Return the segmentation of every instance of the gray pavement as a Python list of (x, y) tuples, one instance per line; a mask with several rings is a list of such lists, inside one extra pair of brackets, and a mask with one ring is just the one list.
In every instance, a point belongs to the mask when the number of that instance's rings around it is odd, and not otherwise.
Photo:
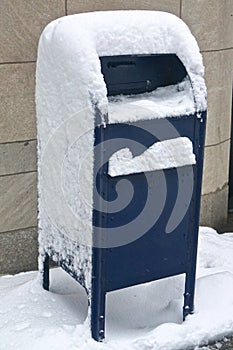
[(207, 346), (197, 347), (193, 350), (233, 350), (233, 338), (224, 338), (224, 339), (213, 344)]

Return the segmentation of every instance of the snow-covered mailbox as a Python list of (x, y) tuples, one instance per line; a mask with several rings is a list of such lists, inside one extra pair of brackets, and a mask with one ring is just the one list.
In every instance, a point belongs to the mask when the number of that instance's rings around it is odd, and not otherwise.
[(186, 274), (183, 316), (193, 312), (193, 305), (203, 157), (206, 111), (206, 90), (203, 76), (204, 70), (198, 46), (186, 25), (177, 17), (167, 13), (146, 11), (116, 11), (80, 14), (59, 19), (49, 24), (45, 29), (40, 39), (38, 54), (36, 92), (38, 139), (39, 242), (40, 268), (43, 274), (43, 287), (49, 290), (49, 259), (56, 262), (82, 285), (88, 294), (92, 335), (97, 340), (104, 339), (105, 311), (105, 297), (107, 292), (179, 274)]

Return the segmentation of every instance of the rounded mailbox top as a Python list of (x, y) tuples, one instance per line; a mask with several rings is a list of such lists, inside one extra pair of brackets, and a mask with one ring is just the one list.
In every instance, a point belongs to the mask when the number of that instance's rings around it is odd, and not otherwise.
[[(44, 96), (44, 108), (47, 100), (48, 106), (47, 110), (51, 110), (54, 103), (54, 115), (62, 120), (62, 115), (76, 113), (77, 109), (81, 109), (92, 104), (100, 106), (102, 116), (106, 113), (108, 104), (106, 84), (102, 73), (99, 57), (106, 56), (130, 55), (167, 54), (176, 54), (183, 64), (188, 74), (192, 87), (196, 112), (206, 110), (206, 89), (204, 79), (204, 72), (203, 61), (196, 41), (186, 24), (179, 18), (169, 13), (153, 11), (107, 11), (101, 12), (84, 13), (65, 17), (56, 20), (47, 25), (41, 36), (39, 45), (37, 69), (37, 101)], [(40, 115), (40, 102), (37, 109)]]

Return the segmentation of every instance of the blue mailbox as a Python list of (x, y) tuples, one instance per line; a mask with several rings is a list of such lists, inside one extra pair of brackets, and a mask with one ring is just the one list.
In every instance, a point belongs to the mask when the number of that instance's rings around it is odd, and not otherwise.
[[(96, 148), (95, 161), (95, 174), (98, 192), (101, 196), (96, 196), (95, 200), (100, 202), (97, 207), (102, 208), (101, 197), (105, 201), (112, 201), (117, 197), (116, 188), (118, 181), (126, 180), (131, 182), (134, 190), (134, 197), (129, 205), (116, 213), (98, 210), (93, 211), (94, 239), (100, 239), (96, 246), (110, 246), (118, 245), (117, 238), (103, 233), (99, 235), (99, 228), (117, 228), (113, 235), (117, 235), (117, 231), (123, 226), (126, 235), (134, 237), (138, 222), (135, 221), (133, 225), (129, 225), (139, 214), (147, 201), (154, 204), (148, 207), (148, 211), (141, 220), (150, 220), (148, 216), (152, 218), (152, 223), (147, 230), (143, 221), (141, 224), (141, 236), (130, 243), (112, 248), (93, 248), (93, 264), (94, 268), (92, 304), (93, 308), (92, 329), (95, 339), (99, 339), (103, 335), (104, 325), (105, 303), (105, 296), (107, 292), (166, 277), (186, 273), (184, 297), (183, 317), (193, 312), (193, 307), (199, 219), (204, 143), (206, 112), (205, 112), (176, 117), (172, 116), (163, 119), (143, 120), (136, 122), (112, 124), (95, 128), (95, 144), (103, 144), (103, 148)], [(102, 69), (108, 89), (108, 95), (144, 93), (162, 86), (177, 84), (187, 78), (187, 72), (178, 58), (174, 55), (144, 55), (136, 56), (101, 57)], [(116, 152), (128, 146), (135, 157), (143, 152), (157, 142), (178, 136), (187, 138), (192, 141), (196, 164), (182, 166), (178, 169), (173, 167), (162, 170), (143, 172), (143, 167), (141, 172), (111, 177), (108, 170), (109, 164), (108, 159)], [(174, 214), (174, 226), (169, 229), (168, 224), (175, 206), (179, 208)], [(163, 184), (165, 180), (167, 188), (165, 202), (163, 198)], [(158, 209), (163, 201), (163, 209), (160, 216), (156, 221)], [(127, 195), (127, 182), (123, 184), (122, 193)], [(133, 146), (129, 146), (131, 140), (136, 141)], [(105, 141), (113, 141), (107, 143), (108, 148), (104, 148)], [(102, 158), (100, 152), (104, 153), (105, 162)], [(128, 232), (127, 223), (132, 231)], [(112, 69), (115, 76), (112, 79)], [(151, 81), (148, 91), (148, 81)]]
[[(53, 196), (62, 195), (56, 188), (56, 180), (57, 172), (52, 173), (52, 162), (63, 152), (55, 150), (63, 145), (61, 149), (69, 149), (64, 143), (68, 134), (75, 134), (74, 128), (85, 122), (89, 112), (81, 113), (84, 119), (74, 119), (70, 132), (63, 124), (61, 130), (65, 129), (65, 137), (59, 134), (59, 142), (50, 141), (52, 153), (52, 158), (43, 139), (47, 132), (40, 115), (40, 103), (42, 107), (44, 76), (43, 59), (46, 45), (42, 41), (38, 69), (38, 120), (39, 140), (44, 153), (39, 154), (40, 189), (39, 216), (41, 270), (43, 277), (43, 287), (49, 291), (49, 260), (53, 260), (80, 283), (87, 291), (91, 312), (90, 324), (93, 338), (98, 341), (105, 338), (105, 297), (108, 292), (180, 274), (185, 274), (183, 318), (194, 311), (194, 293), (203, 162), (206, 117), (206, 111), (204, 103), (200, 108), (199, 96), (205, 94), (203, 78), (201, 76), (199, 89), (190, 69), (175, 53), (137, 53), (108, 55), (98, 54), (99, 67), (106, 90), (107, 109), (102, 107), (93, 91), (87, 90), (94, 119), (93, 133), (85, 133), (79, 137), (79, 151), (83, 147), (88, 155), (88, 146), (93, 142), (93, 163), (87, 162), (87, 169), (91, 169), (91, 193), (92, 203), (88, 210), (83, 211), (82, 202), (75, 214), (81, 217), (80, 222), (85, 220), (85, 215), (90, 219), (91, 245), (75, 240), (76, 229), (72, 230), (69, 217), (66, 222), (60, 223), (66, 216), (66, 212), (59, 208)], [(64, 154), (64, 161), (56, 163), (68, 164), (66, 169), (71, 169), (72, 176), (76, 176), (76, 158)], [(75, 186), (75, 182), (64, 180), (63, 193), (65, 188)], [(96, 15), (86, 14), (86, 16), (106, 16), (121, 18), (116, 14), (106, 14)], [(54, 82), (54, 88), (58, 97), (62, 93)], [(69, 142), (73, 153), (76, 141)], [(63, 27), (67, 28), (68, 20), (64, 18)], [(80, 197), (74, 197), (73, 203), (80, 201)], [(161, 14), (153, 13), (153, 17), (160, 18)], [(76, 21), (83, 18), (78, 15)], [(91, 141), (85, 142), (89, 136)]]

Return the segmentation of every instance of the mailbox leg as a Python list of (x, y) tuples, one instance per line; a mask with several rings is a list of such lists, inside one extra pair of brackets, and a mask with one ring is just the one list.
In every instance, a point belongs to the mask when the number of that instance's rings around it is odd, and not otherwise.
[(185, 292), (184, 295), (184, 300), (183, 315), (183, 319), (184, 321), (187, 315), (188, 317), (188, 315), (193, 313), (193, 306), (194, 302), (193, 304), (194, 297), (193, 293)]
[[(183, 320), (185, 320), (186, 316), (193, 313), (194, 311), (194, 304), (195, 284), (196, 272), (197, 250), (198, 235), (199, 223), (199, 216), (194, 214), (199, 212), (198, 206), (194, 212), (193, 216), (195, 219), (193, 223), (191, 220), (191, 226), (190, 233), (191, 231), (187, 253), (187, 266), (186, 273), (185, 288), (184, 299), (183, 316)], [(199, 187), (199, 193), (202, 193), (200, 192), (200, 188)]]
[(184, 299), (183, 316), (183, 320), (185, 320), (186, 316), (193, 313), (194, 311), (194, 299), (195, 287), (196, 267), (196, 250), (194, 253), (194, 257), (193, 261), (194, 261), (192, 264), (190, 260), (189, 263), (188, 270), (186, 273), (185, 286)]
[(43, 287), (45, 290), (49, 290), (49, 258), (48, 254), (46, 254), (44, 259), (43, 266)]
[(91, 327), (92, 337), (97, 341), (102, 341), (105, 337), (105, 293), (102, 293), (101, 290), (93, 290), (92, 300), (91, 305)]

